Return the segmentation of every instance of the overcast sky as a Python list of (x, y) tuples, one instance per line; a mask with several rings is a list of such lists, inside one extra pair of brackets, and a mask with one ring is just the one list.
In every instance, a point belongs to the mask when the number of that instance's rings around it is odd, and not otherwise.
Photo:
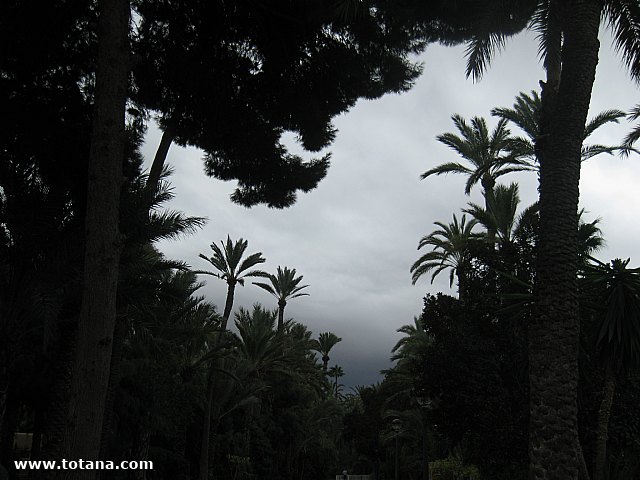
[[(350, 111), (334, 120), (339, 132), (331, 149), (333, 161), (327, 176), (312, 193), (300, 195), (297, 203), (289, 209), (275, 210), (260, 206), (249, 209), (232, 204), (228, 199), (236, 184), (204, 176), (201, 151), (172, 146), (167, 160), (176, 170), (171, 179), (176, 197), (168, 207), (209, 219), (206, 227), (194, 235), (176, 242), (162, 242), (159, 247), (169, 258), (185, 260), (195, 269), (206, 269), (208, 265), (197, 253), (211, 254), (210, 242), (243, 237), (249, 241), (248, 253), (261, 251), (267, 260), (264, 269), (274, 273), (278, 265), (294, 268), (303, 276), (309, 296), (291, 300), (284, 315), (306, 324), (315, 334), (330, 330), (344, 339), (332, 350), (330, 365), (340, 363), (346, 374), (342, 381), (347, 386), (373, 383), (381, 379), (378, 371), (389, 366), (390, 349), (401, 336), (395, 331), (421, 313), (424, 293), (449, 292), (447, 272), (443, 272), (431, 286), (427, 275), (412, 287), (408, 268), (422, 254), (416, 250), (419, 239), (433, 230), (435, 221), (449, 222), (470, 201), (482, 203), (479, 187), (468, 198), (464, 194), (465, 179), (460, 176), (434, 177), (421, 181), (418, 175), (438, 164), (459, 160), (455, 153), (436, 141), (437, 134), (456, 131), (449, 117), (456, 112), (467, 118), (484, 115), (494, 127), (489, 111), (496, 106), (510, 107), (519, 91), (530, 92), (544, 76), (537, 58), (537, 44), (533, 34), (525, 33), (512, 39), (478, 84), (465, 78), (464, 47), (450, 48), (433, 45), (416, 60), (424, 64), (424, 72), (410, 92), (373, 101), (361, 101)], [(587, 221), (599, 216), (608, 246), (597, 256), (603, 260), (632, 257), (632, 266), (640, 266), (640, 226), (637, 220), (640, 203), (636, 185), (640, 176), (640, 158), (633, 156), (625, 160), (605, 155), (583, 164), (581, 180), (581, 206), (588, 210)], [(627, 110), (640, 101), (640, 93), (626, 74), (606, 32), (602, 36), (602, 44), (590, 115), (612, 107)], [(258, 302), (275, 309), (275, 299), (249, 283), (237, 288), (234, 309)], [(523, 207), (537, 199), (537, 179), (534, 173), (502, 177), (502, 182), (519, 181)], [(622, 125), (602, 129), (592, 136), (593, 143), (618, 144), (631, 126), (625, 121)], [(227, 286), (224, 282), (209, 276), (202, 292), (222, 310)], [(144, 151), (146, 159), (151, 159), (159, 141), (159, 131), (150, 129)], [(294, 153), (300, 152), (292, 136), (286, 139)]]

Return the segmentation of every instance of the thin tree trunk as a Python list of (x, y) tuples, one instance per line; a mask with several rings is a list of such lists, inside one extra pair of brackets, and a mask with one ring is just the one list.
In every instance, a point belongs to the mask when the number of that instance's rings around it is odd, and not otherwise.
[(149, 174), (145, 188), (145, 194), (151, 198), (158, 189), (160, 177), (168, 154), (169, 149), (175, 137), (171, 128), (166, 128), (163, 132), (160, 143), (156, 152)]
[(278, 319), (277, 330), (279, 333), (283, 331), (284, 323), (284, 311), (286, 306), (286, 302), (280, 301), (278, 304), (279, 307), (278, 312)]
[[(78, 341), (65, 443), (66, 458), (94, 460), (99, 456), (106, 393), (108, 384), (116, 313), (116, 296), (121, 243), (118, 226), (119, 218), (119, 204), (125, 144), (124, 128), (129, 66), (129, 45), (128, 41), (130, 6), (128, 0), (100, 0), (99, 5), (98, 59), (97, 66), (93, 127), (89, 165), (87, 211), (85, 225), (86, 240), (82, 303), (78, 328)], [(97, 470), (62, 470), (68, 478), (97, 479)]]
[(222, 332), (226, 331), (228, 323), (229, 318), (232, 310), (234, 301), (235, 283), (229, 283), (228, 286), (227, 295), (223, 315)]
[[(490, 203), (490, 197), (494, 195), (495, 180), (490, 174), (486, 173), (482, 178), (481, 183), (483, 187), (483, 195), (485, 199), (485, 207), (486, 213), (490, 215), (492, 209)], [(495, 227), (491, 225), (487, 225), (487, 240), (489, 244), (493, 247), (495, 245), (496, 231)]]
[(558, 92), (554, 103), (543, 107), (549, 128), (539, 140), (540, 162), (540, 222), (539, 251), (537, 263), (537, 294), (536, 313), (529, 326), (530, 392), (530, 421), (529, 438), (530, 480), (574, 480), (578, 478), (579, 464), (575, 447), (578, 440), (577, 417), (578, 352), (579, 329), (577, 284), (576, 275), (578, 258), (577, 245), (577, 216), (580, 168), (580, 150), (595, 74), (599, 44), (597, 39), (601, 6), (599, 0), (568, 0), (558, 4), (562, 10), (564, 41), (562, 52), (562, 71)]
[(604, 390), (598, 417), (596, 449), (596, 455), (593, 480), (604, 480), (605, 476), (606, 456), (606, 451), (608, 436), (608, 428), (611, 411), (616, 385), (616, 381), (614, 373), (610, 366), (607, 366), (605, 376)]

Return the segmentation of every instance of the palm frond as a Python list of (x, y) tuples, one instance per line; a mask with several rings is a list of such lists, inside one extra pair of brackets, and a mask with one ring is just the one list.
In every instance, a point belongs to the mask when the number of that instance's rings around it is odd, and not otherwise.
[(622, 57), (622, 61), (628, 69), (632, 77), (636, 82), (640, 82), (640, 4), (635, 0), (617, 0), (605, 2), (604, 10), (609, 26), (613, 32), (615, 48)]
[(499, 32), (497, 33), (490, 33), (483, 35), (476, 36), (468, 42), (465, 51), (465, 57), (467, 58), (466, 73), (466, 77), (471, 77), (474, 81), (478, 81), (490, 64), (495, 54), (504, 48), (507, 36)]

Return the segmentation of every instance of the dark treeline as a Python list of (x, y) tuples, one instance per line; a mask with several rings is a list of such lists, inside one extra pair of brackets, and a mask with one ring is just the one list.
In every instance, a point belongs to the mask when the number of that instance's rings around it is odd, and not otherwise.
[[(425, 459), (443, 458), (435, 468), (484, 477), (552, 479), (603, 478), (612, 468), (634, 475), (629, 459), (637, 458), (636, 384), (626, 380), (637, 359), (637, 272), (621, 260), (604, 265), (588, 258), (597, 244), (597, 224), (580, 224), (577, 205), (580, 161), (597, 153), (630, 152), (637, 130), (619, 147), (583, 146), (583, 140), (599, 125), (623, 116), (613, 111), (591, 124), (586, 119), (597, 60), (599, 19), (606, 17), (616, 33), (616, 42), (633, 78), (638, 78), (639, 5), (627, 0), (516, 1), (511, 3), (349, 1), (259, 2), (108, 0), (39, 2), (8, 1), (0, 16), (0, 108), (6, 121), (0, 132), (0, 461), (15, 478), (15, 432), (32, 432), (30, 459), (153, 460), (154, 471), (100, 472), (93, 470), (32, 471), (33, 478), (328, 478), (345, 468), (384, 477), (425, 475)], [(315, 153), (330, 145), (337, 132), (331, 122), (359, 100), (407, 91), (423, 69), (409, 59), (431, 42), (468, 43), (469, 76), (479, 77), (506, 38), (526, 28), (538, 30), (546, 75), (539, 97), (535, 132), (518, 123), (531, 139), (510, 143), (499, 163), (463, 171), (484, 188), (485, 206), (470, 205), (466, 217), (423, 239), (421, 245), (435, 248), (414, 265), (414, 277), (451, 267), (460, 297), (427, 296), (424, 312), (394, 351), (398, 362), (381, 385), (346, 394), (339, 383), (343, 368), (330, 364), (329, 352), (341, 340), (329, 331), (314, 337), (303, 324), (285, 317), (287, 301), (308, 294), (296, 270), (279, 266), (275, 274), (253, 269), (264, 261), (260, 253), (244, 257), (248, 242), (227, 240), (204, 257), (215, 270), (194, 272), (179, 259), (165, 259), (153, 245), (157, 240), (188, 235), (205, 222), (162, 207), (171, 196), (165, 159), (171, 144), (201, 148), (206, 175), (238, 183), (230, 200), (244, 206), (291, 207), (298, 193), (312, 191), (329, 168), (330, 155), (306, 161), (288, 152), (280, 140), (285, 131), (295, 133), (305, 150)], [(498, 175), (521, 169), (539, 169), (540, 202), (517, 222), (508, 222), (518, 187), (496, 185)], [(261, 305), (234, 307), (234, 289), (247, 278), (276, 298), (277, 311)], [(221, 310), (200, 296), (198, 275), (207, 273), (227, 282), (228, 294)], [(162, 139), (146, 173), (139, 149), (151, 120), (161, 127)], [(482, 120), (453, 117), (463, 137), (489, 135)], [(496, 142), (507, 137), (506, 114), (493, 135)], [(456, 149), (454, 135), (440, 138)], [(585, 225), (591, 225), (591, 237), (581, 237)], [(447, 172), (445, 165), (424, 175)], [(477, 222), (487, 232), (473, 233)]]

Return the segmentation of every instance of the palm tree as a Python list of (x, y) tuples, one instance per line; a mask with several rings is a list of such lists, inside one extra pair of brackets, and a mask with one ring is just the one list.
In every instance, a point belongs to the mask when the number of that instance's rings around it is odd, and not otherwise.
[[(473, 186), (479, 182), (483, 188), (483, 194), (486, 200), (492, 193), (498, 177), (513, 172), (531, 170), (535, 169), (529, 162), (519, 156), (513, 146), (513, 141), (505, 119), (500, 119), (494, 130), (490, 134), (484, 117), (473, 117), (469, 125), (461, 115), (455, 114), (452, 119), (460, 134), (446, 133), (438, 136), (437, 140), (452, 149), (472, 165), (468, 166), (459, 163), (449, 162), (430, 169), (421, 175), (422, 179), (432, 175), (455, 173), (467, 175), (467, 181), (464, 192), (469, 195)], [(488, 230), (489, 241), (493, 242), (494, 231)]]
[(207, 257), (203, 254), (199, 254), (199, 257), (207, 261), (214, 266), (217, 272), (205, 271), (197, 271), (196, 273), (211, 275), (226, 281), (228, 286), (223, 319), (222, 330), (226, 330), (228, 321), (233, 305), (235, 289), (236, 285), (244, 286), (245, 278), (252, 277), (262, 277), (267, 275), (267, 273), (259, 270), (251, 270), (253, 267), (266, 261), (262, 256), (261, 252), (255, 253), (243, 259), (243, 257), (248, 246), (248, 241), (241, 239), (233, 243), (228, 235), (226, 243), (221, 241), (222, 248), (213, 242), (210, 246), (213, 251), (212, 257)]
[(418, 250), (425, 246), (433, 246), (432, 250), (421, 257), (413, 264), (410, 270), (412, 274), (412, 283), (415, 284), (420, 277), (426, 273), (433, 271), (431, 278), (431, 284), (439, 273), (446, 269), (450, 269), (450, 287), (453, 283), (455, 274), (458, 280), (458, 291), (460, 299), (464, 299), (466, 292), (466, 282), (471, 259), (469, 248), (472, 242), (480, 239), (482, 235), (471, 232), (478, 221), (473, 219), (467, 223), (465, 214), (459, 222), (454, 213), (452, 223), (447, 225), (441, 222), (433, 222), (439, 228), (421, 239), (418, 246)]
[[(538, 285), (535, 315), (529, 323), (530, 421), (530, 474), (532, 478), (576, 479), (581, 466), (578, 460), (577, 400), (579, 331), (577, 271), (578, 257), (577, 219), (582, 145), (598, 59), (599, 43), (598, 36), (601, 18), (605, 17), (614, 32), (615, 44), (634, 79), (640, 79), (640, 6), (633, 0), (545, 0), (538, 2), (531, 18), (531, 28), (539, 32), (540, 50), (546, 73), (546, 81), (542, 82), (539, 134), (536, 138), (535, 149), (540, 169), (540, 225), (536, 280)], [(503, 46), (508, 35), (513, 33), (507, 25), (498, 25), (493, 31), (477, 31), (468, 48), (468, 74), (478, 77), (489, 63), (494, 52)]]
[[(222, 334), (226, 332), (228, 321), (233, 305), (236, 284), (243, 286), (246, 277), (266, 276), (266, 272), (258, 270), (249, 270), (255, 266), (265, 262), (261, 252), (255, 253), (243, 259), (244, 254), (248, 246), (248, 241), (241, 239), (233, 243), (228, 235), (226, 243), (221, 242), (222, 248), (213, 242), (210, 246), (213, 251), (213, 256), (209, 258), (202, 254), (198, 255), (213, 265), (218, 272), (206, 271), (196, 271), (196, 273), (211, 275), (226, 281), (228, 286), (224, 312), (222, 317), (221, 328)], [(223, 367), (219, 358), (211, 362), (207, 378), (207, 391), (203, 424), (200, 465), (200, 480), (208, 479), (209, 471), (209, 442), (212, 411), (215, 401), (214, 397), (215, 389), (214, 373)]]
[(324, 332), (319, 334), (318, 340), (314, 341), (313, 345), (313, 349), (322, 355), (323, 366), (323, 370), (326, 374), (327, 370), (329, 359), (329, 354), (332, 348), (338, 343), (343, 340), (332, 332)]
[(594, 263), (588, 264), (585, 270), (584, 283), (595, 290), (596, 302), (599, 307), (598, 324), (597, 347), (605, 372), (604, 392), (599, 412), (597, 432), (597, 450), (595, 462), (593, 480), (604, 480), (604, 474), (609, 420), (616, 384), (616, 377), (640, 366), (640, 268), (627, 268), (630, 260), (614, 259), (609, 265), (594, 259)]
[(473, 216), (488, 231), (491, 227), (496, 233), (498, 241), (498, 246), (501, 251), (513, 245), (517, 237), (522, 234), (523, 229), (530, 228), (532, 220), (537, 216), (538, 210), (537, 202), (524, 209), (518, 215), (517, 211), (520, 203), (518, 183), (512, 183), (508, 186), (499, 184), (495, 187), (494, 193), (488, 198), (489, 210), (470, 202), (464, 212)]
[(337, 365), (333, 365), (328, 371), (328, 375), (334, 379), (334, 389), (335, 397), (338, 398), (339, 394), (340, 386), (337, 380), (344, 375), (344, 371), (341, 366)]
[(276, 275), (270, 274), (263, 275), (270, 280), (270, 285), (265, 283), (257, 282), (252, 282), (256, 285), (265, 290), (275, 297), (278, 301), (278, 331), (282, 332), (284, 323), (284, 310), (289, 300), (295, 298), (302, 296), (309, 295), (308, 293), (299, 293), (309, 285), (299, 285), (303, 278), (303, 276), (296, 277), (296, 270), (286, 267), (282, 268), (278, 266)]
[[(537, 91), (531, 91), (530, 95), (520, 91), (512, 108), (495, 108), (491, 111), (491, 115), (508, 121), (516, 125), (525, 133), (527, 137), (514, 137), (512, 148), (532, 165), (538, 168), (535, 147), (535, 143), (540, 133), (540, 118), (542, 106), (542, 101)], [(625, 112), (617, 109), (604, 110), (587, 122), (584, 129), (583, 142), (600, 127), (609, 123), (619, 123), (620, 119), (626, 116)], [(629, 152), (631, 146), (607, 146), (598, 144), (588, 145), (582, 144), (581, 151), (581, 161), (585, 161), (602, 153), (612, 154), (617, 151), (624, 154)]]
[(416, 316), (413, 324), (404, 325), (396, 331), (405, 335), (396, 343), (392, 349), (393, 356), (391, 357), (391, 361), (403, 359), (413, 359), (423, 352), (425, 348), (429, 346), (432, 342), (432, 337), (426, 331), (422, 320)]

